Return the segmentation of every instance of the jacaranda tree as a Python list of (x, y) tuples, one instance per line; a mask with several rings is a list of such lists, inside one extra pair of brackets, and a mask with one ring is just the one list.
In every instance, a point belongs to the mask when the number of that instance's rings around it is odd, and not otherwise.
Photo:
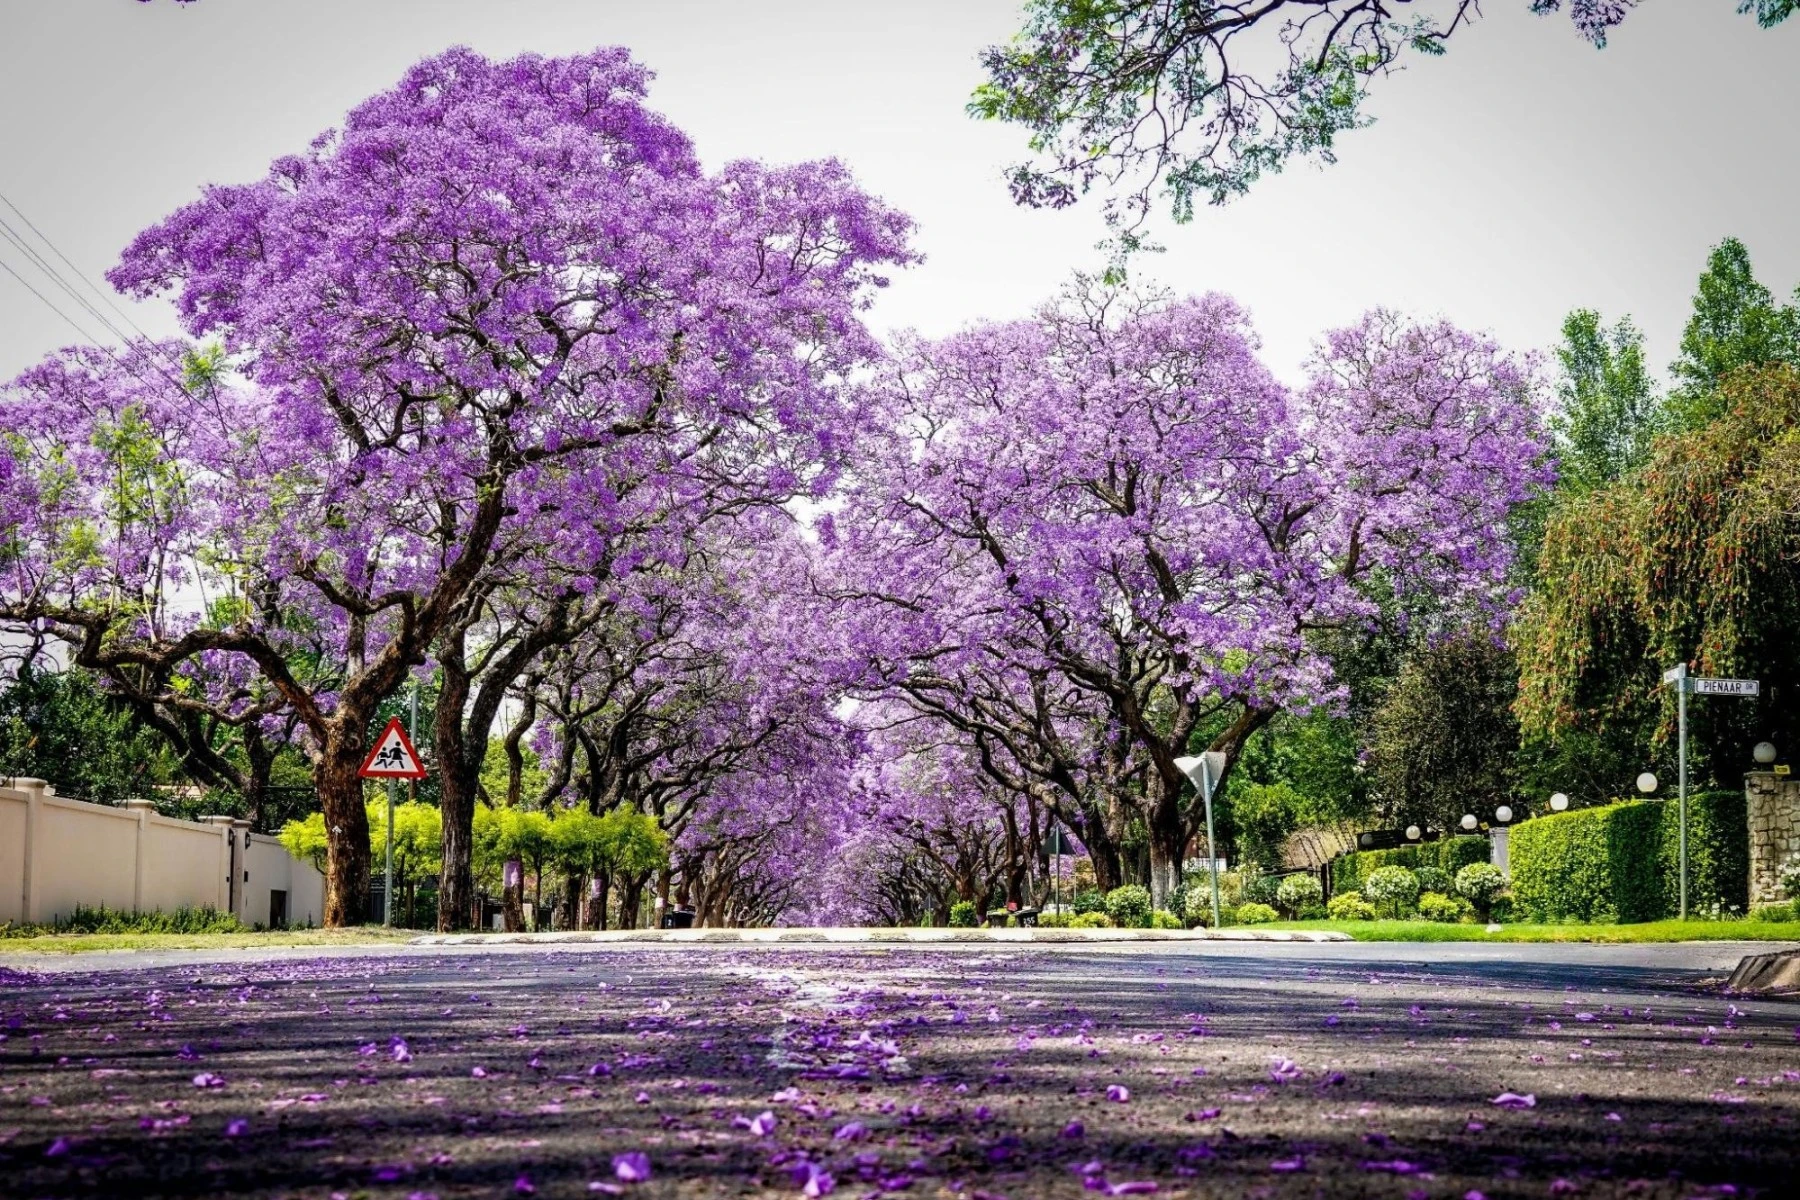
[[(684, 134), (643, 105), (650, 74), (618, 48), (560, 60), (527, 56), (499, 64), (459, 49), (425, 61), (255, 184), (216, 187), (137, 238), (110, 279), (133, 296), (172, 292), (189, 335), (222, 344), (237, 380), (202, 404), (158, 374), (130, 373), (85, 416), (50, 429), (51, 449), (7, 468), (86, 516), (22, 539), (52, 563), (84, 546), (149, 580), (175, 570), (171, 547), (185, 551), (184, 581), (242, 596), (230, 622), (85, 620), (89, 608), (113, 603), (106, 582), (75, 578), (55, 594), (9, 599), (8, 617), (80, 626), (83, 662), (137, 660), (164, 665), (205, 652), (244, 659), (279, 692), (316, 748), (316, 775), (329, 833), (327, 924), (360, 920), (369, 883), (368, 833), (357, 776), (376, 706), (418, 667), (522, 526), (542, 555), (563, 564), (604, 561), (617, 523), (609, 480), (683, 478), (700, 458), (714, 471), (762, 478), (832, 438), (836, 381), (874, 349), (857, 316), (881, 265), (907, 261), (908, 221), (858, 190), (835, 162), (774, 169), (746, 162), (704, 172)], [(153, 469), (207, 484), (205, 505), (175, 487), (169, 539), (112, 546), (98, 479), (59, 485), (60, 454), (93, 444), (93, 428), (131, 421), (153, 391), (160, 424)], [(287, 662), (285, 627), (297, 622), (331, 631), (342, 674), (330, 690), (311, 689)], [(444, 859), (464, 860), (465, 813), (445, 811)]]
[[(1511, 553), (1504, 532), (1508, 511), (1549, 478), (1534, 377), (1489, 341), (1443, 324), (1414, 324), (1380, 311), (1322, 340), (1303, 388), (1286, 388), (1260, 363), (1245, 313), (1221, 295), (1173, 301), (1100, 291), (1076, 292), (1031, 320), (981, 327), (937, 342), (907, 341), (871, 388), (886, 434), (862, 452), (847, 504), (825, 530), (843, 600), (869, 612), (862, 628), (877, 685), (948, 722), (979, 732), (991, 725), (1047, 754), (1046, 738), (1122, 738), (1140, 778), (1114, 781), (1149, 834), (1155, 902), (1164, 904), (1198, 824), (1198, 806), (1175, 758), (1207, 745), (1234, 761), (1249, 736), (1278, 712), (1333, 705), (1340, 691), (1317, 634), (1374, 620), (1373, 588), (1430, 596), (1441, 606), (1497, 612)], [(1083, 698), (1066, 720), (1033, 723), (1024, 703), (1007, 712), (987, 701), (995, 679), (1028, 696), (1036, 680)], [(1092, 846), (1078, 806), (1059, 801), (1060, 812)]]

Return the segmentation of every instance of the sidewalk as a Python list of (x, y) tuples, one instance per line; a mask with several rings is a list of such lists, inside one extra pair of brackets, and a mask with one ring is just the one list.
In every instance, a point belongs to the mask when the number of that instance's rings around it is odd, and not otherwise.
[(1106, 943), (1171, 941), (1350, 942), (1349, 935), (1333, 931), (1301, 930), (1263, 930), (1241, 927), (1216, 931), (1101, 928), (1087, 929), (1051, 928), (890, 928), (775, 928), (573, 931), (509, 933), (430, 934), (411, 939), (412, 946), (529, 943), (609, 943), (618, 942), (689, 943), (876, 944), (1013, 943)]

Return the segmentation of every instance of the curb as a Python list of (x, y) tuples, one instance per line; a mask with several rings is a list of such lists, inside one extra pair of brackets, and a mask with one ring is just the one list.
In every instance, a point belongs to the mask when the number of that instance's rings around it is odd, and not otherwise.
[(1800, 993), (1800, 949), (1745, 956), (1724, 985), (1728, 993), (1755, 994), (1778, 996)]
[(1098, 943), (1236, 941), (1320, 943), (1353, 941), (1348, 935), (1336, 931), (1231, 929), (1222, 931), (1186, 930), (974, 928), (777, 928), (577, 931), (425, 935), (411, 939), (411, 945), (580, 944), (650, 943), (681, 945), (698, 944), (898, 944), (921, 945), (968, 944), (1080, 944)]

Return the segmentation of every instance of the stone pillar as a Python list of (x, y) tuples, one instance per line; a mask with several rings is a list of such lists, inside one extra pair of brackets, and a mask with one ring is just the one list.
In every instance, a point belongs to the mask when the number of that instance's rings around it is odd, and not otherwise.
[(22, 877), (21, 922), (27, 924), (37, 923), (40, 918), (37, 903), (39, 881), (35, 863), (37, 843), (43, 831), (42, 798), (54, 792), (45, 780), (16, 776), (7, 781), (11, 789), (24, 795), (27, 807), (25, 828)]
[(1780, 865), (1788, 856), (1800, 852), (1800, 779), (1778, 776), (1770, 771), (1746, 772), (1745, 779), (1750, 871), (1750, 903), (1752, 907), (1783, 902), (1788, 899), (1782, 889), (1778, 873)]

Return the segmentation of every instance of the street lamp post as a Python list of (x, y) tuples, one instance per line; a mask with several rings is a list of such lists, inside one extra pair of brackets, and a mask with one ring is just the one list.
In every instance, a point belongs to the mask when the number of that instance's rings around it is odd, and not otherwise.
[(1213, 793), (1224, 772), (1226, 761), (1224, 752), (1208, 751), (1198, 756), (1184, 756), (1175, 760), (1174, 764), (1200, 791), (1204, 806), (1208, 840), (1209, 872), (1211, 884), (1212, 929), (1218, 930), (1221, 922), (1218, 871), (1212, 803)]

